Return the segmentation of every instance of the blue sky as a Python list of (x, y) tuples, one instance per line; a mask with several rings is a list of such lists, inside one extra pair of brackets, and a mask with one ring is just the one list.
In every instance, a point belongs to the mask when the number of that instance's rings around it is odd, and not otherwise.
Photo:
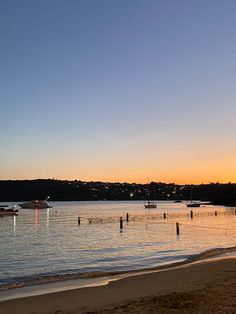
[(184, 183), (188, 182), (235, 181), (236, 169), (233, 158), (236, 152), (234, 135), (236, 130), (235, 121), (236, 45), (235, 38), (236, 22), (235, 15), (236, 1), (180, 1), (128, 0), (40, 1), (9, 1), (0, 2), (0, 36), (1, 40), (0, 61), (0, 113), (1, 117), (0, 132), (1, 153), (0, 178), (4, 179), (48, 177), (88, 180), (146, 182), (148, 177), (152, 180)]

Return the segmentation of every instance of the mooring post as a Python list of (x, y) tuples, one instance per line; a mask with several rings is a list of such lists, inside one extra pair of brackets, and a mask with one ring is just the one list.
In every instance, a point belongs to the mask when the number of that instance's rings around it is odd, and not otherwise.
[(190, 214), (191, 219), (193, 219), (193, 211), (191, 209)]
[(126, 222), (129, 222), (129, 215), (130, 214), (126, 213)]
[(80, 225), (80, 217), (78, 217), (78, 225)]
[(176, 226), (176, 233), (178, 236), (180, 232), (179, 227), (179, 223), (177, 221)]
[(166, 213), (164, 213), (163, 216), (164, 219), (166, 219)]
[(120, 218), (120, 228), (122, 231), (123, 227), (123, 220), (121, 216)]
[(215, 211), (215, 216), (217, 216), (217, 211)]

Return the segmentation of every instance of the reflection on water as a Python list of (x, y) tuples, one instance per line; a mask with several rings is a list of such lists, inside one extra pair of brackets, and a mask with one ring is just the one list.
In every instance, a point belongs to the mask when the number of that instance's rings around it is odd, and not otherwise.
[(13, 233), (15, 237), (16, 234), (16, 216), (13, 216)]
[(35, 225), (38, 225), (38, 213), (39, 209), (37, 207), (35, 210)]
[[(236, 215), (220, 215), (229, 211), (227, 208), (210, 206), (194, 210), (194, 218), (190, 219), (189, 211), (183, 203), (159, 202), (157, 209), (148, 210), (143, 208), (143, 202), (55, 202), (52, 209), (20, 209), (17, 217), (6, 217), (0, 220), (1, 235), (0, 240), (0, 285), (5, 283), (14, 282), (17, 277), (27, 277), (35, 275), (73, 274), (79, 272), (111, 271), (137, 269), (152, 267), (184, 259), (189, 256), (214, 247), (226, 247), (235, 245), (236, 227)], [(89, 223), (87, 218), (100, 217), (117, 217), (110, 223)], [(119, 216), (126, 217), (127, 211), (129, 215), (129, 223), (124, 221), (122, 233), (120, 231)], [(178, 220), (180, 224), (180, 236), (176, 237), (175, 224)], [(81, 217), (81, 224), (78, 226), (78, 217)], [(164, 211), (167, 215), (167, 219), (163, 219)], [(213, 215), (205, 215), (210, 211)], [(135, 220), (135, 216), (143, 218)], [(219, 215), (214, 215), (216, 209)], [(159, 212), (159, 218), (154, 218)]]
[(47, 231), (49, 228), (49, 222), (50, 214), (50, 210), (48, 207), (47, 212)]

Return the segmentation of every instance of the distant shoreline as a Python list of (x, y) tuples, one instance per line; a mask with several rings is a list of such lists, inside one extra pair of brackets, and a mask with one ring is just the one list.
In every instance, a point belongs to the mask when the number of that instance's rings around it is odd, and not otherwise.
[[(133, 200), (127, 199), (116, 200), (118, 199), (100, 200), (73, 200), (67, 199), (69, 200), (54, 200), (50, 202), (114, 202), (133, 202), (144, 202), (144, 200), (142, 199), (137, 199)], [(219, 201), (206, 201), (208, 202), (199, 200), (203, 203), (200, 205), (212, 205), (230, 207), (236, 207), (236, 201), (229, 202)], [(27, 201), (28, 200), (17, 201), (19, 200), (13, 201), (7, 201), (5, 200), (4, 202), (7, 203), (19, 203)], [(170, 201), (174, 202), (177, 200), (170, 200), (166, 199), (168, 200), (153, 200), (158, 202), (166, 201)], [(7, 210), (8, 204), (5, 204), (1, 205), (1, 202), (3, 203), (3, 201), (1, 201), (0, 202), (0, 208), (4, 206)], [(181, 202), (190, 202), (190, 200), (186, 199), (182, 199)], [(197, 200), (195, 201), (200, 201), (198, 200)]]
[(236, 183), (229, 183), (225, 184), (215, 183), (195, 185), (181, 185), (172, 183), (152, 182), (146, 184), (128, 183), (90, 182), (86, 182), (78, 180), (70, 181), (66, 180), (44, 179), (38, 179), (36, 180), (0, 180), (0, 202), (5, 202), (28, 201), (38, 199), (44, 199), (49, 196), (49, 201), (99, 201), (103, 200), (112, 201), (133, 201), (158, 200), (168, 200), (172, 201), (177, 200), (200, 200), (203, 202), (211, 201), (212, 204), (230, 206), (236, 206)]

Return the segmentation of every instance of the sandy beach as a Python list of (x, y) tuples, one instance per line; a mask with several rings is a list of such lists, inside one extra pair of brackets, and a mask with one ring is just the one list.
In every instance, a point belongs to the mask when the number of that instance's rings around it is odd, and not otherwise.
[(84, 288), (65, 291), (24, 298), (5, 301), (0, 302), (0, 313), (9, 314), (37, 314), (35, 313), (54, 314), (91, 313), (236, 313), (236, 259), (231, 258), (216, 261), (206, 262), (186, 266), (182, 268), (172, 269), (154, 273), (133, 276), (116, 281), (111, 282), (107, 285), (103, 286)]

